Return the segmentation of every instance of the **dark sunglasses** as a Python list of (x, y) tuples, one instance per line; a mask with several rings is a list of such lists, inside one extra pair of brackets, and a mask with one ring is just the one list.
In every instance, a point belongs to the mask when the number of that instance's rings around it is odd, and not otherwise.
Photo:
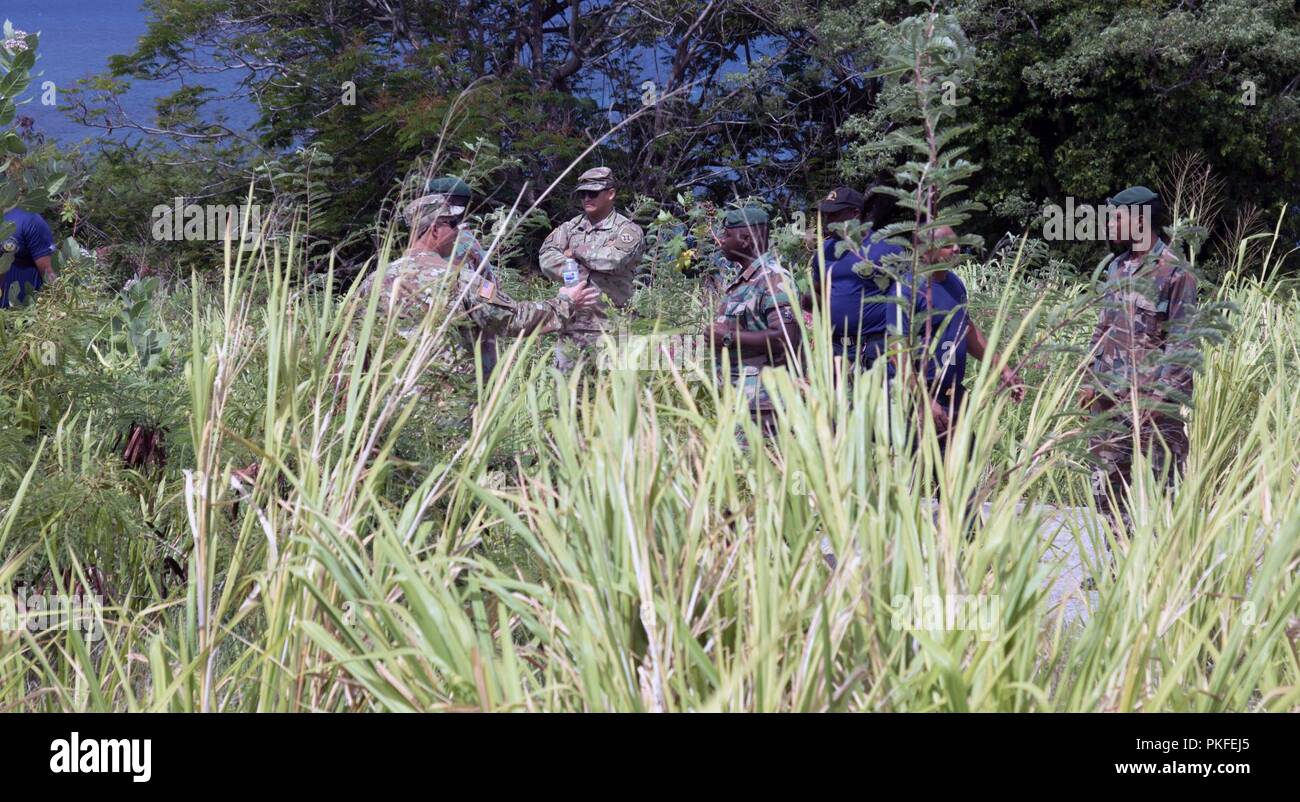
[(593, 199), (609, 190), (604, 190), (594, 191), (586, 190), (577, 192), (579, 198), (584, 200)]

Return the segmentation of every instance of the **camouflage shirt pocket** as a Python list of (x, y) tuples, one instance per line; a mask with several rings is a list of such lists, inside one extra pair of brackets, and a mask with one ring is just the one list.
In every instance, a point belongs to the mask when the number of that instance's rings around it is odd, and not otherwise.
[(748, 304), (742, 300), (728, 300), (723, 303), (722, 308), (721, 315), (729, 318), (734, 318), (742, 316), (745, 312)]
[(1163, 329), (1165, 314), (1155, 300), (1139, 294), (1133, 301), (1133, 333), (1150, 341), (1157, 339), (1161, 336)]

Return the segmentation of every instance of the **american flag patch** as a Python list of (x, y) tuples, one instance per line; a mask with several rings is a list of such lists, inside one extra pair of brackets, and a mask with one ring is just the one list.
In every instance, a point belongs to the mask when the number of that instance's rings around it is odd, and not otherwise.
[(479, 297), (485, 300), (490, 300), (494, 297), (495, 291), (495, 286), (492, 282), (486, 281), (482, 281), (479, 285), (478, 293)]

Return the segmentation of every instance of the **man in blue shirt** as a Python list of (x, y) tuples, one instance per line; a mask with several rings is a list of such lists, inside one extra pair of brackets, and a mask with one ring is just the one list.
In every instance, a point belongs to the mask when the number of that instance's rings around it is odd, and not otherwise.
[(813, 299), (828, 300), (833, 353), (864, 369), (869, 368), (884, 349), (889, 303), (887, 299), (893, 280), (880, 268), (882, 259), (890, 255), (903, 253), (903, 249), (873, 236), (858, 247), (845, 243), (842, 225), (848, 221), (862, 220), (865, 203), (864, 195), (848, 187), (838, 187), (817, 205), (823, 223), (830, 231), (812, 268)]
[(15, 207), (3, 213), (5, 224), (12, 224), (13, 230), (0, 241), (0, 254), (13, 257), (6, 272), (0, 275), (0, 308), (26, 303), (33, 299), (35, 291), (55, 278), (51, 257), (56, 250), (51, 230), (41, 216)]
[[(935, 266), (913, 280), (900, 282), (900, 296), (912, 301), (916, 324), (913, 332), (924, 351), (924, 375), (932, 396), (931, 413), (944, 441), (958, 414), (964, 392), (963, 382), (967, 356), (983, 360), (998, 356), (987, 351), (987, 340), (967, 314), (968, 292), (958, 275), (946, 268), (957, 259), (959, 252), (956, 235), (951, 227), (943, 226), (924, 235), (927, 246), (920, 253), (920, 262), (927, 267)], [(1000, 378), (1001, 385), (1010, 389), (1014, 401), (1019, 402), (1024, 398), (1024, 385), (1014, 370), (1008, 365), (1003, 367)]]

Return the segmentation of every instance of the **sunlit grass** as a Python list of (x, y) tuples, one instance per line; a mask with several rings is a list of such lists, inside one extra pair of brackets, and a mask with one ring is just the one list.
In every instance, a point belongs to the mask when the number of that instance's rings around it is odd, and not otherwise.
[[(88, 536), (116, 543), (112, 520), (87, 533), (84, 514), (30, 508), (33, 488), (61, 477), (130, 474), (144, 514), (172, 522), (176, 542), (137, 541), (110, 564), (118, 594), (105, 611), (104, 637), (90, 641), (76, 631), (0, 631), (0, 710), (1300, 710), (1300, 424), (1300, 303), (1293, 294), (1257, 279), (1232, 278), (1222, 294), (1236, 306), (1231, 336), (1209, 349), (1197, 382), (1188, 471), (1172, 495), (1148, 481), (1135, 485), (1135, 538), (1117, 546), (1115, 574), (1093, 565), (1098, 592), (1071, 591), (1090, 614), (1068, 622), (1045, 591), (1056, 568), (1043, 531), (1055, 505), (1090, 506), (1077, 409), (1078, 358), (1034, 347), (1079, 289), (1068, 284), (1039, 293), (1008, 264), (998, 285), (972, 281), (980, 323), (1001, 353), (1033, 353), (1028, 399), (1018, 407), (996, 389), (997, 365), (979, 365), (953, 451), (942, 465), (932, 430), (911, 448), (911, 419), (876, 371), (847, 386), (824, 349), (815, 346), (803, 377), (775, 376), (780, 431), (764, 441), (731, 386), (679, 372), (589, 372), (586, 386), (550, 370), (544, 338), (512, 343), (451, 449), (403, 453), (445, 380), (435, 356), (451, 341), (442, 309), (431, 309), (417, 338), (400, 339), (377, 298), (296, 284), (297, 254), (273, 247), (228, 256), (220, 288), (190, 285), (187, 442), (164, 473), (147, 478), (114, 466), (111, 439), (91, 411), (74, 410), (34, 440), (28, 470), (0, 476), (0, 588), (49, 566), (52, 585), (106, 563), (103, 550), (82, 554)], [(919, 594), (992, 600), (997, 620), (986, 630), (904, 628), (898, 600)], [(1101, 555), (1107, 534), (1094, 522), (1074, 534)], [(167, 581), (158, 565), (174, 549), (186, 581)], [(968, 541), (967, 497), (990, 510)], [(232, 475), (252, 458), (261, 466), (252, 483)], [(840, 560), (831, 571), (817, 545), (825, 537)]]

